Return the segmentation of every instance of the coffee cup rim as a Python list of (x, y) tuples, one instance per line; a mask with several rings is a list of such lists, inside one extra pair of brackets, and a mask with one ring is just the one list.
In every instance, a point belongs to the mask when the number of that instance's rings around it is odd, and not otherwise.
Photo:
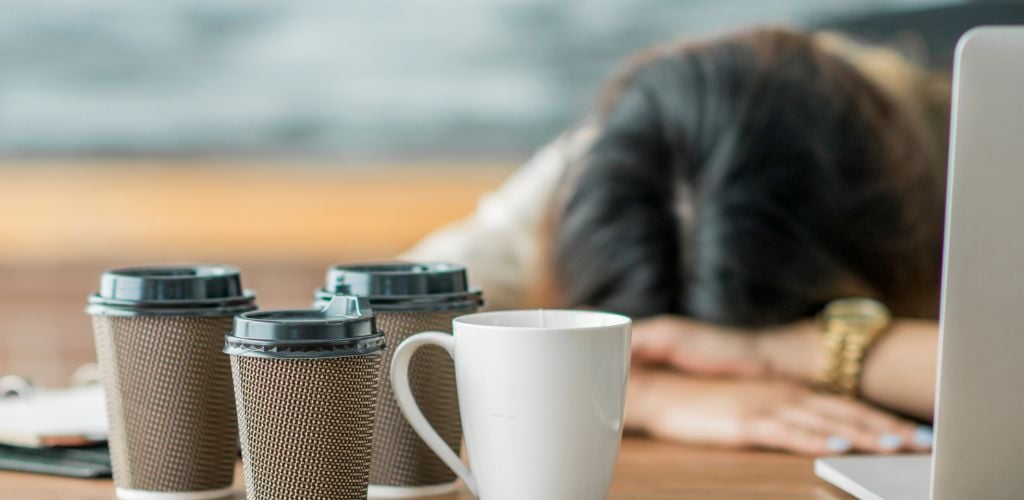
[[(479, 312), (460, 316), (453, 319), (453, 326), (461, 326), (477, 329), (488, 329), (506, 331), (540, 331), (547, 330), (570, 331), (581, 331), (628, 326), (633, 322), (631, 318), (621, 314), (597, 310), (567, 309), (548, 309), (525, 309)], [(563, 318), (556, 317), (570, 315), (578, 317), (603, 318), (609, 321), (581, 324), (563, 324)], [(520, 321), (515, 318), (524, 318), (529, 315), (533, 315), (534, 322)], [(557, 316), (548, 318), (551, 314)]]

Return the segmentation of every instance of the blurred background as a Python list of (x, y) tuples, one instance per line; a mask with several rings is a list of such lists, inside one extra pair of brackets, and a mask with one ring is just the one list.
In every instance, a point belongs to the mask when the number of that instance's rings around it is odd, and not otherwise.
[(325, 267), (332, 262), (393, 257), (435, 227), (470, 213), (479, 195), (497, 185), (535, 149), (586, 115), (601, 84), (629, 54), (655, 43), (766, 23), (834, 29), (894, 45), (941, 71), (948, 71), (956, 37), (974, 24), (1024, 22), (1020, 3), (921, 0), (483, 0), (395, 0), (388, 2), (321, 0), (169, 0), (157, 3), (108, 0), (0, 0), (0, 373), (19, 373), (47, 385), (63, 385), (76, 367), (94, 358), (89, 320), (82, 310), (104, 267), (166, 261), (215, 261), (241, 265), (246, 285), (259, 291), (261, 307), (306, 307)]

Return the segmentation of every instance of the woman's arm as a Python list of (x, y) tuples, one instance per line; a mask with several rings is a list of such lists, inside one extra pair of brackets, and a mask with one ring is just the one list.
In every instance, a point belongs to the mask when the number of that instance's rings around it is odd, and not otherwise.
[(668, 370), (646, 367), (634, 367), (629, 384), (626, 420), (626, 429), (647, 433), (657, 438), (697, 444), (736, 447), (763, 447), (813, 455), (835, 454), (853, 451), (888, 453), (903, 451), (927, 451), (930, 447), (930, 430), (863, 403), (835, 396), (819, 394), (801, 384), (783, 380), (739, 380), (693, 378)]
[[(637, 323), (634, 329), (633, 342), (634, 360), (639, 363), (667, 364), (687, 372), (699, 375), (753, 377), (782, 376), (812, 385), (824, 363), (820, 334), (816, 322), (809, 320), (759, 332), (715, 326), (675, 316), (665, 316)], [(862, 367), (861, 394), (864, 399), (901, 413), (929, 422), (933, 414), (938, 336), (937, 322), (914, 320), (896, 320), (866, 354)]]
[[(863, 361), (859, 393), (864, 399), (925, 421), (932, 421), (934, 408), (938, 338), (938, 325), (935, 321), (902, 319), (894, 321), (886, 332), (868, 350)], [(769, 371), (810, 383), (815, 381), (823, 363), (820, 334), (814, 321), (807, 321), (755, 337), (757, 356), (767, 364)]]

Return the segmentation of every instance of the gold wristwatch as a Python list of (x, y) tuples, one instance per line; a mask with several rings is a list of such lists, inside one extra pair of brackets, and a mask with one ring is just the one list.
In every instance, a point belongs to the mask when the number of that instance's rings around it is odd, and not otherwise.
[(891, 323), (891, 313), (881, 302), (867, 298), (846, 298), (830, 302), (819, 315), (818, 319), (822, 334), (822, 341), (825, 362), (818, 380), (825, 390), (848, 397), (857, 397), (864, 356), (872, 345)]

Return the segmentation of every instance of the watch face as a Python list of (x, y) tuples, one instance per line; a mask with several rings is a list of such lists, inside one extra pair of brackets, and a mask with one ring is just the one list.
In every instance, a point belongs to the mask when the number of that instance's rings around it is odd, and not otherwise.
[(890, 314), (887, 308), (876, 300), (865, 298), (850, 298), (833, 301), (823, 310), (823, 317), (829, 322), (837, 322), (851, 326), (869, 326), (887, 323), (890, 319)]

